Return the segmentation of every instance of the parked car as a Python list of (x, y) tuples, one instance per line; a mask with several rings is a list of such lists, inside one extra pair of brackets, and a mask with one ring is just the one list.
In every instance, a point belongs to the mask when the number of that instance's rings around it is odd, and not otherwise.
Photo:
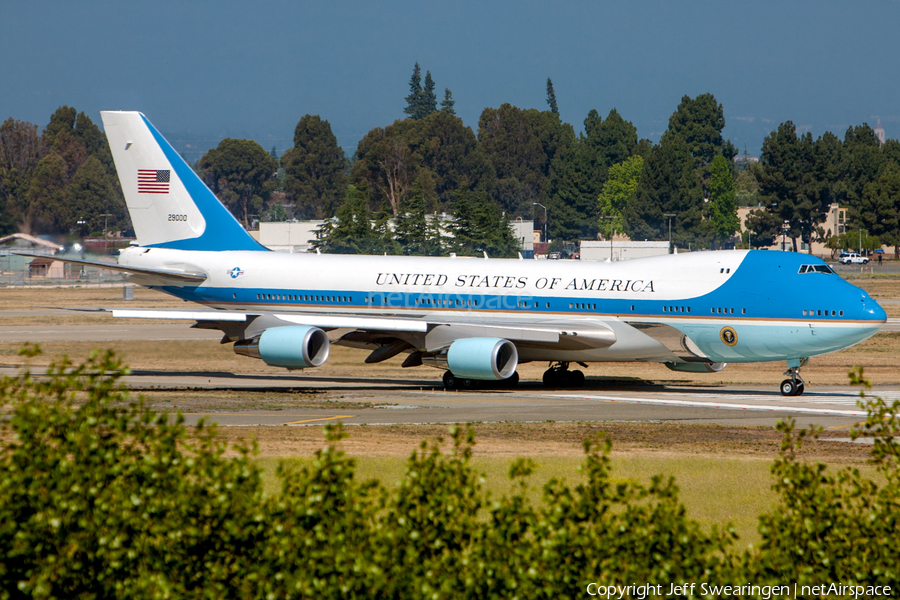
[(870, 261), (867, 257), (861, 256), (857, 253), (850, 253), (845, 256), (842, 255), (838, 261), (842, 264), (866, 264)]

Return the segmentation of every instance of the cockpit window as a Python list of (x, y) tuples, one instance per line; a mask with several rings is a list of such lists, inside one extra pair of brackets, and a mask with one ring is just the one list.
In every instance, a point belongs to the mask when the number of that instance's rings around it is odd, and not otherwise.
[(834, 274), (835, 272), (827, 265), (823, 265), (818, 264), (814, 265), (801, 265), (799, 269), (799, 274), (810, 273), (815, 273)]

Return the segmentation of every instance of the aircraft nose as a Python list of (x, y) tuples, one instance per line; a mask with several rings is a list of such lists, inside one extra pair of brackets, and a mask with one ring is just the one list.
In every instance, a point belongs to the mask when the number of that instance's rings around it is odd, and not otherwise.
[(869, 296), (867, 293), (863, 292), (861, 300), (862, 300), (862, 306), (863, 320), (881, 322), (886, 322), (887, 316), (885, 310), (881, 307), (879, 303)]

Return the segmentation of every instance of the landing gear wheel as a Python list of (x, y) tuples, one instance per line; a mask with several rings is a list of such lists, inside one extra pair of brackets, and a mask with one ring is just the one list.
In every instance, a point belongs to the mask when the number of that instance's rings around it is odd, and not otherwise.
[(510, 377), (506, 379), (501, 382), (504, 386), (512, 389), (518, 386), (519, 380), (519, 376), (517, 372), (514, 372)]
[(558, 372), (551, 369), (544, 372), (542, 379), (544, 386), (549, 387), (554, 387), (559, 385), (560, 379), (558, 376)]
[(794, 396), (797, 394), (798, 386), (794, 381), (790, 379), (786, 379), (781, 383), (780, 388), (781, 394), (784, 396)]
[[(542, 380), (546, 387), (579, 387), (583, 386), (585, 379), (583, 372), (578, 370), (572, 371), (568, 371), (569, 363), (561, 361), (553, 365), (544, 372)], [(577, 363), (585, 367), (587, 366), (582, 363)]]
[(468, 390), (475, 389), (477, 386), (477, 380), (465, 378), (460, 381), (461, 385), (459, 386)]
[(444, 389), (456, 389), (459, 382), (456, 378), (451, 371), (448, 370), (443, 373), (442, 381)]
[(582, 371), (576, 370), (569, 373), (568, 382), (567, 381), (568, 387), (578, 388), (583, 387), (585, 381), (585, 377)]
[[(788, 370), (783, 374), (791, 377), (782, 382), (780, 388), (782, 395), (787, 396), (799, 396), (803, 394), (805, 388), (804, 381), (799, 374), (800, 366), (793, 366), (788, 368)], [(802, 361), (806, 361), (806, 359), (802, 359)]]

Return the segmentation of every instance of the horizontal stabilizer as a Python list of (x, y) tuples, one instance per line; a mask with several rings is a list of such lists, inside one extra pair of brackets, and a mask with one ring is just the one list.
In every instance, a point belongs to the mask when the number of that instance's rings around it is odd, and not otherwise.
[(172, 282), (177, 282), (183, 284), (199, 284), (207, 279), (207, 274), (199, 272), (190, 272), (120, 265), (116, 263), (110, 263), (35, 254), (16, 252), (17, 255), (36, 258), (49, 258), (56, 261), (117, 271), (144, 277), (159, 278)]

